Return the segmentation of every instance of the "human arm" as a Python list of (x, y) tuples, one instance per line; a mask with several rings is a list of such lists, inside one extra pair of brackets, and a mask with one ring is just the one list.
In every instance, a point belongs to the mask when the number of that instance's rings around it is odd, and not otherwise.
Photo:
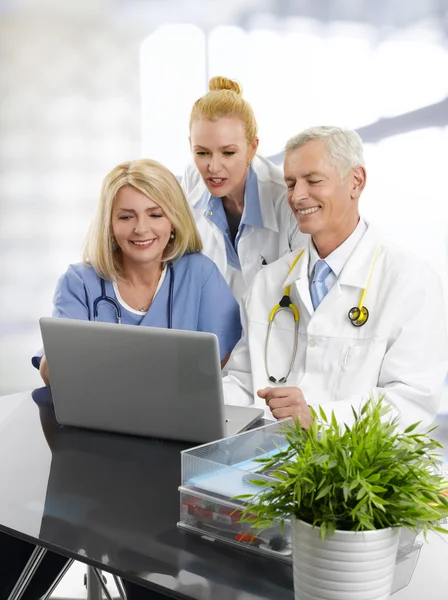
[(40, 362), (39, 368), (39, 372), (42, 379), (46, 386), (50, 386), (48, 367), (47, 361), (45, 355), (42, 355)]
[[(86, 289), (83, 281), (74, 268), (70, 266), (65, 274), (61, 276), (57, 283), (53, 299), (53, 307), (52, 316), (59, 318), (68, 318), (84, 320), (90, 320), (90, 314), (87, 302)], [(47, 386), (48, 384), (44, 377), (48, 378), (48, 368), (44, 366), (42, 370), (40, 368), (43, 355), (43, 350), (42, 348), (32, 357), (31, 361), (34, 367), (40, 370), (41, 375)]]
[(230, 357), (231, 353), (232, 352), (228, 352), (225, 356), (221, 361), (221, 369), (224, 369)]
[(222, 367), (241, 335), (241, 325), (239, 311), (239, 307), (227, 283), (219, 271), (215, 264), (207, 259), (207, 265), (204, 275), (204, 281), (202, 286), (198, 320), (198, 330), (214, 333), (218, 337), (221, 361), (222, 361)]
[(250, 289), (247, 294), (243, 296), (240, 305), (240, 316), (242, 327), (242, 335), (232, 352), (229, 360), (227, 364), (227, 374), (223, 379), (223, 387), (225, 400), (225, 404), (247, 406), (254, 404), (254, 397), (250, 355), (247, 332), (248, 323), (247, 314), (247, 298), (250, 294)]

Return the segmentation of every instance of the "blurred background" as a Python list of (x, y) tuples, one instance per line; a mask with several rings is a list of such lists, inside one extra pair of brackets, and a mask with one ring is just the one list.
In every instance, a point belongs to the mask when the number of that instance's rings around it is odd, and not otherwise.
[(218, 74), (238, 79), (259, 120), (260, 152), (281, 165), (284, 141), (303, 128), (321, 123), (357, 128), (366, 143), (368, 185), (361, 204), (364, 215), (398, 243), (427, 259), (442, 278), (448, 312), (448, 0), (140, 0), (0, 0), (0, 395), (32, 388), (40, 381), (29, 358), (40, 346), (38, 317), (51, 314), (53, 292), (57, 279), (70, 262), (80, 261), (82, 242), (95, 206), (103, 176), (120, 161), (145, 156), (162, 161), (180, 177), (189, 162), (188, 123), (191, 104), (207, 90), (208, 77)]

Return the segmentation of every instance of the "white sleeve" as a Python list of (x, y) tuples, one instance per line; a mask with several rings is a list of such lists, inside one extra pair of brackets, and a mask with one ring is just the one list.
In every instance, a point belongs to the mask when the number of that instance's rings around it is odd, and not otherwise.
[(419, 273), (414, 293), (409, 293), (398, 308), (399, 321), (390, 339), (378, 379), (378, 386), (358, 396), (350, 397), (343, 401), (321, 404), (329, 415), (333, 409), (338, 420), (349, 423), (353, 421), (352, 406), (358, 411), (364, 402), (371, 395), (378, 397), (384, 395), (386, 401), (392, 405), (394, 414), (399, 416), (401, 426), (405, 427), (421, 420), (420, 430), (428, 427), (433, 421), (439, 408), (448, 367), (448, 340), (442, 289), (438, 276), (429, 268), (424, 272)]
[(240, 314), (243, 333), (241, 338), (232, 351), (230, 358), (226, 366), (227, 374), (223, 379), (223, 384), (225, 403), (233, 405), (248, 406), (254, 404), (253, 379), (252, 380), (250, 353), (249, 349), (247, 331), (248, 324), (247, 313), (247, 300), (248, 294), (246, 294), (240, 302)]
[(200, 178), (200, 175), (195, 165), (191, 164), (186, 167), (181, 182), (181, 186), (188, 200), (188, 197), (197, 184)]

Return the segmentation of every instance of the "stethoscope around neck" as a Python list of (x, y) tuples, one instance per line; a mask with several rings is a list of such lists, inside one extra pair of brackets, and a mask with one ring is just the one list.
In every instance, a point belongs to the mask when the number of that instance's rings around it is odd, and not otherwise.
[[(265, 367), (268, 380), (274, 383), (286, 383), (290, 375), (296, 358), (298, 345), (300, 313), (298, 309), (292, 302), (290, 298), (290, 284), (284, 288), (283, 296), (278, 304), (274, 306), (269, 316), (269, 322), (265, 346)], [(276, 315), (283, 310), (291, 310), (294, 320), (294, 345), (288, 371), (284, 377), (277, 379), (270, 374), (268, 359), (268, 350), (271, 331)], [(349, 320), (353, 326), (358, 327), (364, 326), (369, 317), (369, 311), (364, 305), (364, 301), (369, 287), (374, 269), (379, 253), (379, 247), (377, 247), (372, 264), (366, 286), (362, 291), (359, 303), (348, 312), (348, 316)], [(301, 250), (293, 262), (288, 272), (290, 274), (305, 251)]]
[[(94, 321), (98, 321), (98, 306), (101, 302), (105, 302), (113, 306), (116, 314), (116, 320), (118, 324), (122, 324), (122, 313), (120, 304), (113, 298), (106, 295), (105, 285), (105, 281), (102, 277), (100, 281), (101, 287), (101, 295), (94, 300), (93, 305), (93, 311)], [(169, 284), (169, 291), (167, 311), (168, 313), (168, 328), (172, 330), (173, 302), (174, 278), (174, 270), (172, 262), (170, 260), (168, 263), (170, 281)]]

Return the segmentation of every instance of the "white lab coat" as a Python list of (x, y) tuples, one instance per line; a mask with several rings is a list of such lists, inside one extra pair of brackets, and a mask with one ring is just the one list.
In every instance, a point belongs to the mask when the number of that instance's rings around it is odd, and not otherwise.
[(260, 205), (264, 228), (245, 227), (238, 244), (238, 254), (240, 259), (241, 271), (228, 265), (226, 251), (224, 233), (209, 219), (205, 209), (195, 207), (207, 188), (194, 164), (188, 167), (182, 181), (182, 186), (192, 210), (203, 244), (203, 252), (214, 261), (230, 286), (238, 302), (252, 282), (257, 272), (263, 268), (262, 256), (269, 265), (280, 257), (303, 245), (305, 236), (298, 231), (296, 220), (286, 200), (286, 189), (282, 170), (266, 159), (257, 155), (252, 162), (252, 166), (257, 176)]
[[(426, 426), (433, 420), (438, 408), (448, 367), (448, 342), (441, 285), (438, 277), (426, 262), (380, 238), (370, 226), (347, 262), (340, 276), (314, 313), (311, 303), (308, 274), (309, 245), (289, 276), (288, 272), (297, 252), (285, 256), (259, 273), (241, 306), (244, 335), (235, 348), (228, 363), (228, 375), (223, 379), (227, 404), (265, 406), (265, 402), (255, 394), (258, 389), (280, 385), (271, 383), (266, 375), (264, 355), (269, 313), (282, 297), (284, 287), (291, 283), (291, 298), (301, 313), (297, 356), (287, 386), (299, 386), (308, 405), (320, 404), (330, 413), (333, 408), (337, 417), (348, 424), (352, 419), (351, 405), (357, 409), (372, 392), (376, 398), (383, 394), (400, 416), (404, 425), (422, 420)], [(276, 318), (271, 334), (269, 349), (270, 374), (278, 379), (286, 375), (291, 360), (294, 337), (294, 326), (291, 311), (281, 311)], [(364, 303), (370, 313), (367, 323), (358, 329), (348, 319), (348, 311), (358, 304), (362, 290), (366, 285), (375, 251), (379, 245), (380, 251)], [(266, 406), (266, 417), (273, 417)]]

